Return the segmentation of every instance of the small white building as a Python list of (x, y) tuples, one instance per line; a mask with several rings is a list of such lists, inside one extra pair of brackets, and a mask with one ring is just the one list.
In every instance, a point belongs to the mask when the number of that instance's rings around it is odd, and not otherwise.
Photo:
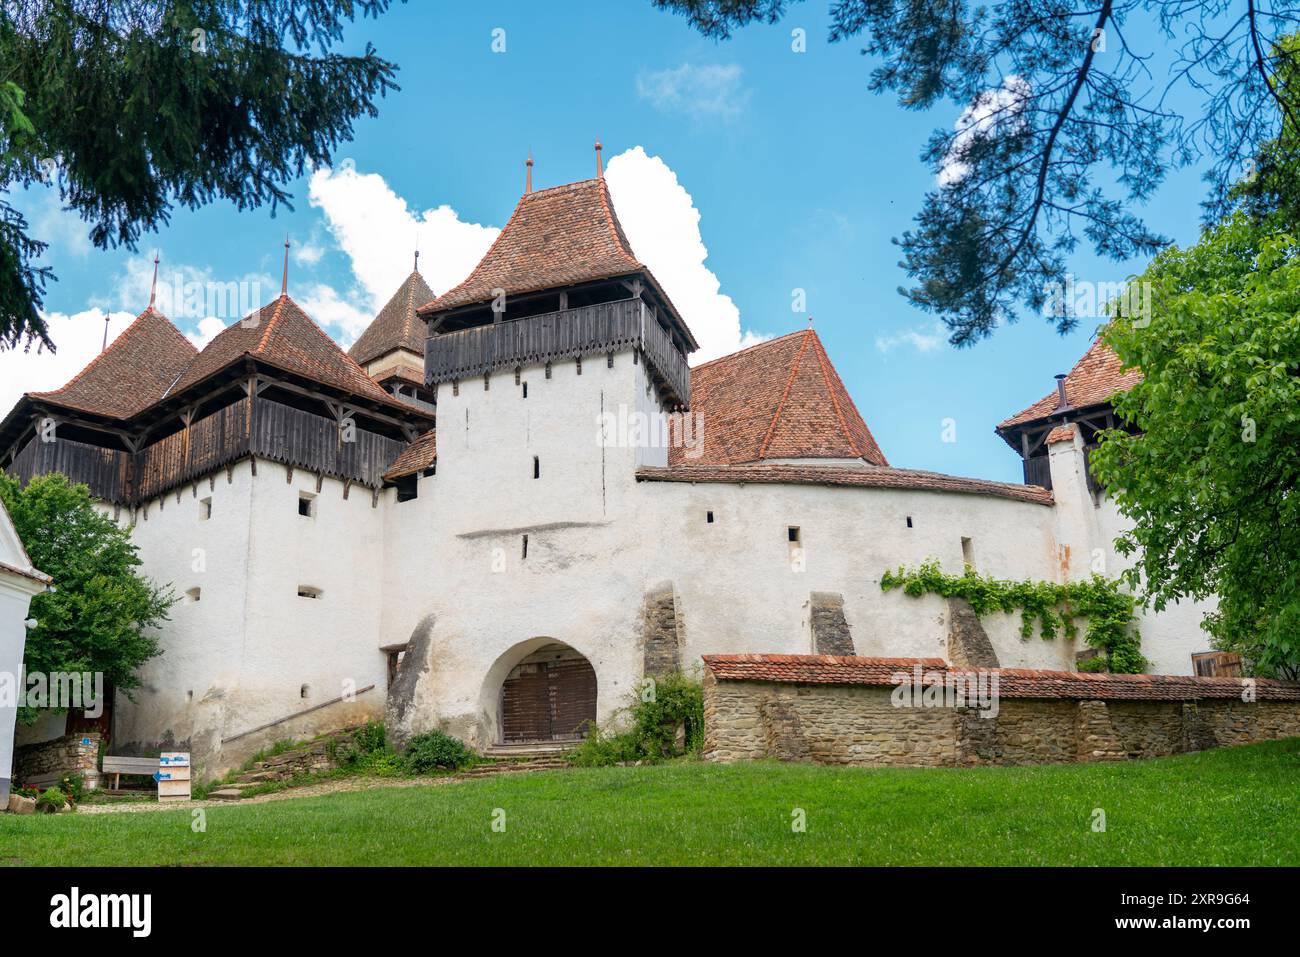
[[(437, 297), (414, 271), (347, 355), (286, 294), (226, 330), (198, 353), (152, 306), (65, 389), (25, 396), (0, 425), (0, 465), (23, 479), (57, 468), (88, 484), (107, 510), (132, 527), (148, 576), (172, 584), (180, 598), (132, 702), (118, 695), (110, 733), (115, 754), (165, 747), (191, 751), (210, 774), (269, 743), (385, 715), (399, 735), (440, 727), (480, 747), (574, 737), (617, 714), (647, 675), (697, 667), (701, 655), (752, 652), (960, 658), (989, 666), (1075, 669), (1083, 640), (1021, 638), (1018, 615), (985, 619), (978, 646), (967, 647), (946, 601), (881, 591), (881, 572), (933, 558), (955, 573), (966, 564), (1000, 578), (1063, 581), (1123, 567), (1111, 544), (1122, 520), (1087, 474), (1088, 447), (1126, 373), (1096, 345), (1055, 392), (998, 427), (1026, 464), (1024, 485), (897, 468), (887, 460), (811, 327), (692, 368), (686, 359), (696, 346), (687, 321), (625, 239), (603, 178), (525, 193), (494, 245), (465, 282)], [(1177, 606), (1142, 619), (1143, 650), (1157, 672), (1190, 673), (1193, 653), (1208, 651), (1197, 606)]]
[(30, 600), (50, 587), (51, 579), (34, 567), (4, 505), (0, 502), (0, 810), (7, 805), (11, 786), (14, 740), (18, 703), (23, 690), (23, 661)]

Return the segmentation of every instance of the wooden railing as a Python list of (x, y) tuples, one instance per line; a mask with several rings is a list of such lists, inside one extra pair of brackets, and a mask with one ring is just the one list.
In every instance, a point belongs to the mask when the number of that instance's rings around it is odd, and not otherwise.
[(112, 504), (126, 504), (128, 500), (128, 483), (131, 453), (90, 445), (58, 437), (56, 432), (51, 441), (43, 441), (39, 435), (32, 438), (15, 457), (6, 471), (24, 485), (35, 476), (58, 472), (68, 475), (75, 482), (87, 484), (96, 498)]
[(1024, 484), (1040, 486), (1048, 490), (1052, 490), (1052, 484), (1049, 455), (1040, 455), (1023, 460)]
[(434, 336), (427, 340), (425, 362), (426, 381), (430, 384), (475, 377), (497, 369), (632, 348), (640, 349), (655, 373), (667, 384), (676, 402), (685, 405), (689, 403), (689, 370), (685, 357), (640, 299), (628, 299), (576, 308), (492, 324)]
[(34, 476), (57, 471), (89, 487), (93, 496), (109, 503), (127, 505), (140, 503), (249, 455), (375, 488), (382, 486), (382, 476), (408, 443), (357, 428), (348, 432), (353, 441), (346, 441), (337, 421), (262, 398), (251, 402), (245, 397), (132, 454), (58, 438), (48, 443), (35, 436), (18, 454), (7, 470), (24, 484)]

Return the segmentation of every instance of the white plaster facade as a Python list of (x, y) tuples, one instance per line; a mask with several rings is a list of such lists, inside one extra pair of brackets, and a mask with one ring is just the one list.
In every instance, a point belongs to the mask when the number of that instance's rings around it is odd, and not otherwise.
[(7, 805), (11, 783), (14, 744), (19, 692), (25, 687), (22, 680), (22, 667), (28, 616), (31, 599), (49, 587), (49, 578), (34, 568), (4, 506), (0, 502), (0, 809)]
[[(637, 466), (665, 464), (665, 449), (602, 442), (599, 416), (620, 407), (662, 413), (631, 350), (612, 357), (553, 363), (549, 378), (540, 364), (492, 376), (438, 387), (437, 473), (420, 477), (413, 500), (357, 488), (345, 500), (341, 483), (275, 465), (244, 462), (136, 512), (135, 534), (149, 576), (173, 583), (178, 596), (199, 587), (198, 603), (182, 597), (163, 633), (164, 654), (147, 665), (135, 702), (117, 701), (115, 742), (187, 744), (209, 773), (231, 766), (261, 746), (384, 714), (387, 646), (403, 644), (429, 615), (434, 619), (421, 677), (407, 715), (411, 732), (440, 727), (482, 748), (500, 741), (499, 696), (503, 678), (521, 659), (550, 641), (569, 645), (590, 660), (598, 678), (597, 721), (608, 721), (626, 704), (644, 673), (641, 626), (644, 595), (664, 580), (672, 582), (683, 636), (682, 661), (689, 670), (705, 653), (810, 653), (809, 595), (815, 591), (840, 592), (858, 655), (947, 657), (945, 602), (880, 591), (881, 571), (933, 557), (954, 573), (962, 568), (964, 539), (981, 574), (1056, 581), (1089, 575), (1099, 549), (1108, 575), (1120, 568), (1110, 543), (1121, 521), (1110, 502), (1095, 503), (1082, 480), (1083, 454), (1076, 441), (1051, 448), (1054, 506), (986, 494), (797, 484), (637, 481)], [(1208, 644), (1196, 624), (1203, 609), (1187, 606), (1142, 619), (1143, 651), (1161, 673), (1190, 673), (1192, 653)], [(1018, 614), (987, 618), (984, 624), (1002, 666), (1072, 669), (1083, 640), (1020, 638)], [(803, 560), (792, 561), (789, 527), (799, 527)], [(375, 688), (285, 721), (280, 720), (371, 685)], [(299, 515), (299, 495), (314, 495), (310, 518)], [(299, 586), (320, 590), (317, 598), (298, 597)]]

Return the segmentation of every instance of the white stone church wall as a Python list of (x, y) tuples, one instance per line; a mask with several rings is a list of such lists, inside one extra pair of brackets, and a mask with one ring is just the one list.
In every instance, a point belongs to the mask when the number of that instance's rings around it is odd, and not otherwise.
[[(159, 510), (157, 498), (136, 513), (134, 537), (141, 547), (142, 574), (171, 585), (180, 600), (162, 630), (163, 654), (146, 664), (134, 704), (119, 693), (114, 726), (114, 746), (134, 750), (170, 743), (187, 746), (214, 772), (230, 767), (265, 744), (383, 715), (387, 664), (375, 641), (379, 631), (382, 522), (369, 489), (354, 487), (345, 501), (342, 482), (326, 478), (317, 494), (315, 475), (298, 470), (288, 482), (285, 467), (260, 460), (255, 478), (250, 462), (236, 464), (229, 483), (224, 470), (198, 484), (197, 496), (186, 486), (178, 503), (173, 491)], [(223, 745), (223, 740), (369, 686), (373, 690)], [(299, 493), (314, 495), (312, 517), (298, 515)], [(299, 585), (320, 589), (320, 598), (299, 598)], [(210, 496), (212, 509), (209, 519), (201, 503)], [(187, 592), (200, 589), (197, 603)]]

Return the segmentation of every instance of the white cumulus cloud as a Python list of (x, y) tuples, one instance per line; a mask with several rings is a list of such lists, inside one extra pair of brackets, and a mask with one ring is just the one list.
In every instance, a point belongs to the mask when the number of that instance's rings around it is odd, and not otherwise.
[(742, 85), (743, 71), (739, 65), (733, 64), (692, 65), (684, 64), (678, 67), (657, 71), (642, 71), (636, 81), (638, 96), (665, 113), (685, 113), (698, 120), (709, 119), (732, 119), (742, 113), (750, 98), (750, 91)]
[(102, 349), (105, 333), (105, 316), (108, 320), (108, 340), (110, 344), (136, 318), (136, 313), (120, 311), (108, 313), (96, 307), (73, 314), (58, 312), (43, 313), (51, 338), (58, 350), (54, 353), (42, 348), (0, 350), (0, 416), (6, 415), (23, 394), (30, 391), (50, 391), (62, 387), (87, 365)]
[(360, 173), (350, 166), (337, 169), (322, 168), (314, 171), (309, 184), (309, 203), (322, 211), (335, 241), (348, 258), (363, 295), (341, 297), (341, 301), (368, 312), (371, 319), (410, 273), (418, 242), (421, 274), (436, 294), (444, 292), (468, 276), (497, 235), (499, 228), (461, 221), (456, 211), (446, 204), (419, 212), (394, 192), (380, 174)]
[(945, 157), (937, 178), (940, 186), (949, 186), (960, 182), (969, 172), (969, 166), (963, 161), (966, 152), (978, 138), (1014, 131), (1024, 126), (1025, 120), (1023, 113), (1031, 92), (1028, 83), (1019, 76), (1008, 75), (1000, 88), (983, 92), (963, 110), (953, 127), (956, 134)]
[(689, 192), (679, 182), (675, 173), (658, 156), (649, 156), (640, 145), (610, 159), (605, 175), (619, 219), (638, 259), (645, 264), (662, 285), (702, 347), (690, 357), (693, 365), (732, 352), (765, 338), (749, 331), (742, 333), (740, 311), (731, 298), (721, 292), (719, 279), (705, 264), (708, 253), (700, 232), (700, 215)]
[(910, 346), (922, 354), (935, 352), (945, 345), (948, 339), (948, 331), (941, 322), (935, 322), (931, 325), (908, 328), (876, 338), (875, 343), (878, 350), (886, 354), (899, 347)]

